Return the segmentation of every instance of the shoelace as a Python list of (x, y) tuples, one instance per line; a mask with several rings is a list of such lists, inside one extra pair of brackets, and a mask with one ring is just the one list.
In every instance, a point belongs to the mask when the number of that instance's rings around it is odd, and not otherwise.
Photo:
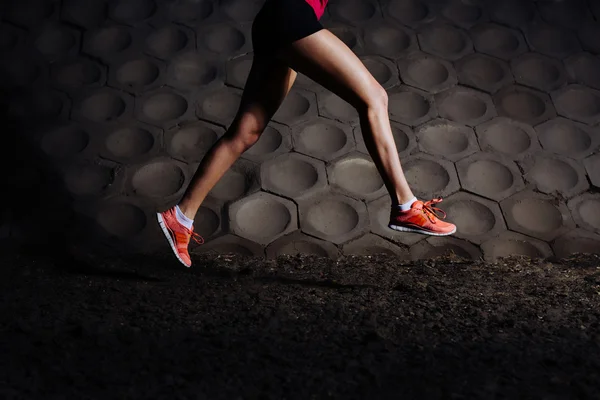
[(204, 241), (203, 237), (198, 234), (191, 229), (188, 232), (193, 240), (198, 244), (203, 244), (204, 242)]
[(443, 198), (437, 198), (423, 203), (423, 212), (431, 222), (435, 224), (437, 219), (446, 219), (446, 212), (441, 209), (433, 206), (443, 201)]

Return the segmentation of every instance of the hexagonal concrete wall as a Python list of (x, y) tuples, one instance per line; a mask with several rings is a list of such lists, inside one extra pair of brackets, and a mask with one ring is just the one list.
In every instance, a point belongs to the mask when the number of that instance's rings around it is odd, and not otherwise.
[[(375, 0), (331, 0), (321, 22), (351, 48), (388, 94), (390, 127), (408, 181), (416, 195), (426, 200), (443, 195), (441, 207), (459, 228), (453, 237), (438, 238), (397, 232), (387, 228), (391, 202), (364, 138), (366, 125), (352, 105), (302, 74), (256, 144), (219, 180), (196, 215), (195, 227), (207, 243), (192, 246), (193, 253), (233, 253), (262, 257), (306, 253), (333, 258), (345, 255), (385, 253), (404, 259), (417, 259), (452, 253), (469, 258), (493, 259), (516, 254), (535, 257), (564, 256), (580, 251), (600, 251), (600, 34), (597, 16), (583, 2)], [(230, 0), (97, 0), (84, 7), (75, 2), (28, 0), (26, 8), (15, 1), (4, 2), (0, 18), (0, 105), (11, 128), (3, 136), (16, 139), (17, 188), (35, 187), (41, 200), (26, 203), (35, 213), (20, 213), (24, 195), (16, 193), (8, 225), (0, 226), (2, 234), (26, 239), (29, 229), (37, 241), (41, 231), (55, 232), (49, 224), (62, 218), (68, 232), (86, 232), (84, 240), (129, 251), (170, 251), (155, 222), (154, 212), (177, 204), (206, 152), (232, 125), (253, 60), (250, 25), (264, 1)]]

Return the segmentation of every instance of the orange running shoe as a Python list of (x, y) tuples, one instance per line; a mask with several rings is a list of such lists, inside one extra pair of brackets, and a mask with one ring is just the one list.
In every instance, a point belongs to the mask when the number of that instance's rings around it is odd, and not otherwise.
[(203, 238), (193, 231), (193, 227), (190, 229), (183, 225), (177, 220), (175, 206), (167, 211), (157, 214), (159, 224), (178, 260), (187, 267), (191, 267), (191, 259), (188, 252), (188, 247), (189, 243), (192, 238), (199, 244), (203, 244), (204, 242)]
[(418, 200), (413, 203), (410, 210), (402, 211), (398, 207), (393, 207), (390, 220), (389, 227), (394, 230), (402, 232), (409, 232), (418, 233), (436, 236), (445, 236), (450, 235), (456, 232), (456, 225), (440, 220), (446, 217), (446, 213), (442, 210), (433, 206), (443, 201), (439, 198), (427, 202), (423, 202)]

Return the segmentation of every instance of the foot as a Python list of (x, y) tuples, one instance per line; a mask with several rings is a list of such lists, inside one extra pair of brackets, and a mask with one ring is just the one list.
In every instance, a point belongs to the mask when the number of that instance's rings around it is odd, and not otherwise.
[(174, 207), (166, 211), (156, 215), (161, 228), (178, 260), (187, 267), (191, 267), (191, 259), (188, 252), (188, 247), (189, 243), (192, 238), (200, 245), (204, 242), (201, 236), (197, 234), (193, 231), (193, 227), (190, 229), (183, 225), (177, 220), (175, 208)]
[(413, 203), (410, 209), (406, 211), (402, 211), (395, 207), (392, 209), (389, 227), (394, 230), (402, 232), (410, 232), (438, 236), (445, 236), (450, 235), (456, 232), (456, 225), (440, 220), (446, 217), (446, 213), (440, 209), (433, 206), (443, 200), (441, 198), (432, 200), (427, 202), (423, 202), (418, 200)]

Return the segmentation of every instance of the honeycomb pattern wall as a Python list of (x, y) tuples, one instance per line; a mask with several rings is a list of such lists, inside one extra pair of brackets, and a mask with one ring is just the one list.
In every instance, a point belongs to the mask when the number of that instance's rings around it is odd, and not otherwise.
[[(304, 253), (336, 258), (342, 255), (388, 253), (403, 259), (420, 259), (452, 252), (464, 257), (492, 259), (514, 254), (537, 257), (566, 256), (576, 252), (600, 252), (600, 3), (594, 1), (470, 0), (331, 0), (321, 23), (346, 43), (389, 94), (389, 114), (396, 144), (409, 182), (419, 198), (445, 197), (441, 206), (459, 229), (454, 237), (429, 237), (388, 230), (390, 200), (364, 144), (357, 112), (349, 105), (302, 74), (258, 142), (224, 175), (198, 213), (195, 226), (207, 243), (192, 247), (192, 252), (231, 252), (262, 257)], [(0, 84), (7, 116), (22, 123), (24, 136), (46, 157), (71, 199), (76, 215), (86, 219), (85, 240), (120, 245), (134, 252), (169, 250), (153, 214), (177, 203), (205, 152), (228, 128), (235, 114), (252, 60), (251, 23), (265, 0), (22, 0), (3, 3), (0, 18)], [(18, 236), (29, 230), (5, 217), (3, 233)], [(35, 229), (49, 229), (50, 221)]]

